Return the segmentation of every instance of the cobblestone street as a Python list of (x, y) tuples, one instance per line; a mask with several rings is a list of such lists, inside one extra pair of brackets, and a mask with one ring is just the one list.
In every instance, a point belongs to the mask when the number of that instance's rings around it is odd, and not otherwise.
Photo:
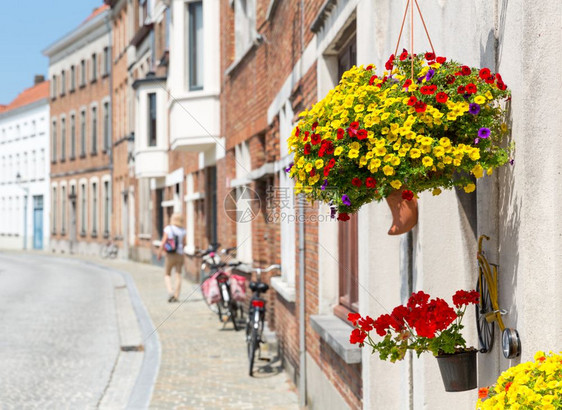
[(247, 372), (248, 364), (243, 331), (234, 332), (230, 323), (223, 328), (215, 314), (210, 311), (203, 301), (197, 286), (184, 280), (182, 290), (181, 303), (168, 303), (163, 281), (163, 268), (124, 261), (95, 261), (131, 274), (154, 324), (158, 329), (162, 352), (160, 368), (150, 407), (157, 409), (298, 409), (298, 400), (294, 388), (283, 371), (279, 368), (280, 363), (258, 362), (259, 370), (254, 378), (249, 377)]

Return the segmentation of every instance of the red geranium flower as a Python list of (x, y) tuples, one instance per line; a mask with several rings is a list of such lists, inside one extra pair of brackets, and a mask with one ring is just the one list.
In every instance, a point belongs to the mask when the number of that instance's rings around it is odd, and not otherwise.
[(400, 61), (404, 61), (408, 56), (408, 53), (406, 49), (403, 49), (403, 51), (400, 55), (399, 57)]
[(368, 332), (372, 330), (373, 330), (374, 322), (374, 321), (371, 317), (367, 316), (364, 318), (359, 319), (358, 323), (362, 330)]
[(348, 319), (355, 327), (356, 325), (358, 320), (361, 319), (361, 315), (358, 313), (350, 313), (352, 312), (348, 313)]
[(352, 179), (352, 184), (357, 187), (361, 187), (362, 185), (362, 180), (356, 177)]
[(305, 155), (309, 155), (311, 151), (311, 145), (307, 143), (306, 145), (305, 143), (304, 149), (304, 153)]
[(427, 105), (427, 104), (421, 101), (417, 101), (414, 106), (416, 112), (421, 113), (426, 111)]
[(411, 201), (413, 199), (414, 195), (414, 193), (412, 191), (408, 190), (404, 190), (403, 192), (402, 190), (402, 198), (406, 200)]
[(341, 128), (338, 128), (337, 133), (337, 139), (339, 140), (343, 139), (345, 134), (345, 130)]
[(467, 94), (473, 94), (477, 92), (477, 88), (475, 84), (471, 83), (470, 83), (466, 85), (465, 89)]
[(356, 328), (352, 332), (349, 339), (351, 344), (358, 344), (363, 345), (363, 343), (366, 337), (367, 337), (367, 333), (361, 330)]
[(360, 129), (362, 130), (357, 131), (357, 137), (359, 140), (363, 140), (367, 138), (368, 134), (366, 130), (364, 129)]
[(427, 303), (430, 297), (429, 295), (422, 291), (418, 291), (418, 292), (412, 294), (409, 299), (407, 303), (407, 306), (411, 308)]
[(434, 53), (432, 52), (427, 52), (425, 55), (425, 59), (429, 61), (430, 60), (435, 60), (436, 57)]
[(470, 75), (471, 73), (471, 68), (465, 65), (461, 67), (461, 74), (465, 76)]
[(440, 103), (446, 103), (448, 99), (448, 95), (444, 92), (440, 92), (436, 94), (436, 101)]
[(321, 142), (321, 138), (319, 134), (312, 134), (311, 139), (312, 144), (315, 145), (319, 144)]
[(337, 219), (344, 222), (349, 220), (350, 218), (350, 216), (346, 213), (339, 213), (338, 217)]
[(411, 95), (407, 103), (410, 106), (414, 106), (417, 101), (417, 97), (415, 95)]
[(367, 177), (365, 183), (368, 188), (375, 188), (376, 186), (376, 180), (372, 177)]
[(489, 68), (482, 68), (479, 72), (479, 77), (483, 80), (487, 79), (491, 74), (491, 72)]
[(437, 57), (436, 60), (437, 63), (441, 64), (445, 63), (446, 59), (446, 57)]
[(458, 309), (462, 306), (472, 304), (478, 304), (480, 296), (478, 292), (474, 290), (469, 292), (463, 290), (459, 290), (452, 296), (453, 303)]

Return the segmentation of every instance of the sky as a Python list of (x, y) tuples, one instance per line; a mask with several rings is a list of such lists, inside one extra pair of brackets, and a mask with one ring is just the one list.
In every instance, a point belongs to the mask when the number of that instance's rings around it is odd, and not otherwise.
[(96, 8), (103, 4), (103, 0), (21, 0), (17, 1), (1, 0), (2, 6), (2, 14), (0, 20), (0, 104), (8, 104), (23, 90), (33, 85), (34, 75), (39, 74), (47, 76), (48, 68), (48, 59), (41, 53), (45, 48), (75, 28)]

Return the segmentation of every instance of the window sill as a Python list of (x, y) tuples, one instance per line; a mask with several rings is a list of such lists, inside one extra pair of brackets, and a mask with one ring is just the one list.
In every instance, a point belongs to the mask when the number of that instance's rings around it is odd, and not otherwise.
[(61, 158), (60, 161), (62, 163), (66, 162), (66, 159), (65, 158)]
[(95, 78), (91, 80), (92, 85), (93, 84), (97, 82), (97, 78)]
[(81, 154), (79, 158), (81, 159), (86, 158), (86, 154)]
[(98, 234), (97, 236), (97, 232), (92, 232), (90, 236), (92, 238), (97, 238)]
[(86, 237), (86, 233), (85, 232), (81, 232), (80, 235), (82, 237)]
[(85, 82), (84, 84), (82, 84), (78, 87), (81, 89), (85, 88), (86, 86)]
[(90, 154), (90, 156), (97, 156), (98, 152), (97, 154), (97, 151), (92, 151)]
[(314, 315), (309, 317), (311, 326), (330, 347), (348, 364), (354, 364), (361, 363), (361, 349), (356, 345), (350, 344), (349, 337), (352, 327), (347, 324), (335, 316), (331, 315)]
[(103, 237), (104, 239), (108, 239), (109, 237), (109, 233), (107, 230), (105, 233), (104, 231)]
[(284, 278), (277, 276), (271, 278), (270, 283), (272, 287), (286, 302), (293, 303), (296, 301), (296, 289), (294, 285), (290, 285)]
[(257, 47), (257, 39), (255, 36), (254, 38), (248, 46), (244, 52), (242, 52), (240, 56), (234, 60), (234, 61), (225, 71), (225, 76), (229, 77), (231, 73), (236, 70), (236, 69), (246, 58), (255, 47)]
[(105, 78), (109, 77), (109, 73), (106, 73), (102, 74), (101, 78)]

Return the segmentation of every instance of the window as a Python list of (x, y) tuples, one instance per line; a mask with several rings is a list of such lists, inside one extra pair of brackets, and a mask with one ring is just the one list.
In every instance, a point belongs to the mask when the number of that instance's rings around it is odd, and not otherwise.
[(64, 235), (66, 231), (66, 187), (62, 185), (61, 190), (61, 234)]
[(106, 102), (103, 105), (103, 139), (104, 143), (103, 146), (104, 150), (108, 150), (110, 148), (109, 119), (109, 104), (110, 103)]
[(96, 154), (97, 152), (98, 133), (97, 132), (97, 107), (92, 107), (92, 111), (91, 113), (92, 117), (91, 119), (92, 123), (91, 134), (91, 150), (92, 154)]
[(91, 81), (94, 82), (97, 80), (97, 54), (93, 53), (91, 61), (92, 61), (92, 77)]
[(70, 158), (71, 160), (75, 159), (76, 149), (76, 135), (75, 116), (73, 113), (70, 118)]
[(203, 42), (203, 20), (202, 11), (203, 13), (202, 1), (188, 3), (188, 19), (189, 29), (188, 33), (189, 39), (189, 51), (188, 56), (189, 60), (188, 64), (189, 70), (189, 89), (194, 90), (203, 89), (203, 51), (204, 47)]
[(31, 157), (31, 163), (30, 178), (34, 180), (36, 178), (37, 172), (37, 165), (36, 160), (37, 162), (36, 151), (34, 150), (32, 150)]
[(143, 26), (145, 21), (148, 16), (148, 0), (140, 0), (139, 15), (139, 26)]
[(92, 186), (92, 236), (97, 236), (98, 224), (98, 200), (97, 183), (93, 181)]
[(139, 233), (143, 235), (150, 235), (152, 232), (152, 220), (151, 207), (152, 203), (151, 199), (150, 180), (149, 178), (140, 178), (138, 181), (139, 196), (138, 194), (139, 202)]
[(165, 19), (165, 50), (169, 50), (170, 42), (171, 21), (171, 10), (169, 6), (166, 10)]
[(52, 162), (56, 162), (57, 156), (57, 128), (56, 130), (57, 125), (56, 120), (53, 120), (52, 126), (52, 130), (51, 134), (52, 138)]
[(71, 67), (70, 74), (71, 78), (70, 79), (70, 92), (73, 92), (75, 89), (75, 80), (76, 78), (75, 67), (73, 64)]
[[(358, 219), (356, 214), (352, 214), (350, 221), (338, 223), (339, 283), (339, 305), (335, 309), (335, 314), (340, 317), (345, 318), (350, 311), (358, 312)], [(356, 64), (356, 39), (354, 35), (347, 45), (340, 52), (338, 56), (338, 78), (341, 78), (344, 72)]]
[(254, 0), (235, 0), (235, 52), (236, 58), (240, 58), (245, 51), (246, 51), (253, 41), (255, 34), (255, 20), (256, 8)]
[(86, 185), (82, 183), (81, 188), (81, 235), (85, 237), (86, 231), (86, 227), (87, 223), (86, 221), (87, 217), (87, 213), (86, 192)]
[(57, 77), (55, 74), (52, 78), (52, 82), (51, 87), (52, 87), (51, 92), (51, 98), (54, 99), (56, 98), (57, 90)]
[(57, 188), (53, 186), (52, 191), (52, 201), (51, 216), (51, 220), (52, 234), (56, 234), (56, 225), (57, 219), (56, 221), (57, 201)]
[(34, 120), (32, 122), (32, 126), (31, 135), (33, 138), (36, 134), (36, 121)]
[(104, 75), (108, 75), (110, 72), (110, 60), (109, 47), (105, 47), (103, 53), (103, 68), (104, 66), (103, 73)]
[[(110, 198), (109, 185), (109, 181), (105, 181), (104, 184), (104, 220), (103, 224), (104, 228), (104, 235), (105, 237), (109, 236), (109, 228)], [(149, 181), (146, 178), (142, 180), (146, 180)]]
[(61, 96), (64, 96), (66, 92), (66, 72), (63, 70), (61, 73)]
[(148, 96), (148, 146), (157, 146), (157, 138), (156, 129), (157, 121), (156, 117), (157, 113), (156, 108), (156, 93), (149, 93)]
[(87, 112), (83, 111), (81, 112), (80, 125), (81, 151), (80, 150), (81, 156), (82, 157), (84, 157), (86, 153), (86, 113)]
[(80, 82), (80, 86), (85, 86), (86, 82), (86, 64), (85, 60), (81, 60), (81, 67)]
[(61, 157), (60, 155), (61, 161), (65, 161), (66, 151), (66, 120), (65, 118), (61, 118)]

